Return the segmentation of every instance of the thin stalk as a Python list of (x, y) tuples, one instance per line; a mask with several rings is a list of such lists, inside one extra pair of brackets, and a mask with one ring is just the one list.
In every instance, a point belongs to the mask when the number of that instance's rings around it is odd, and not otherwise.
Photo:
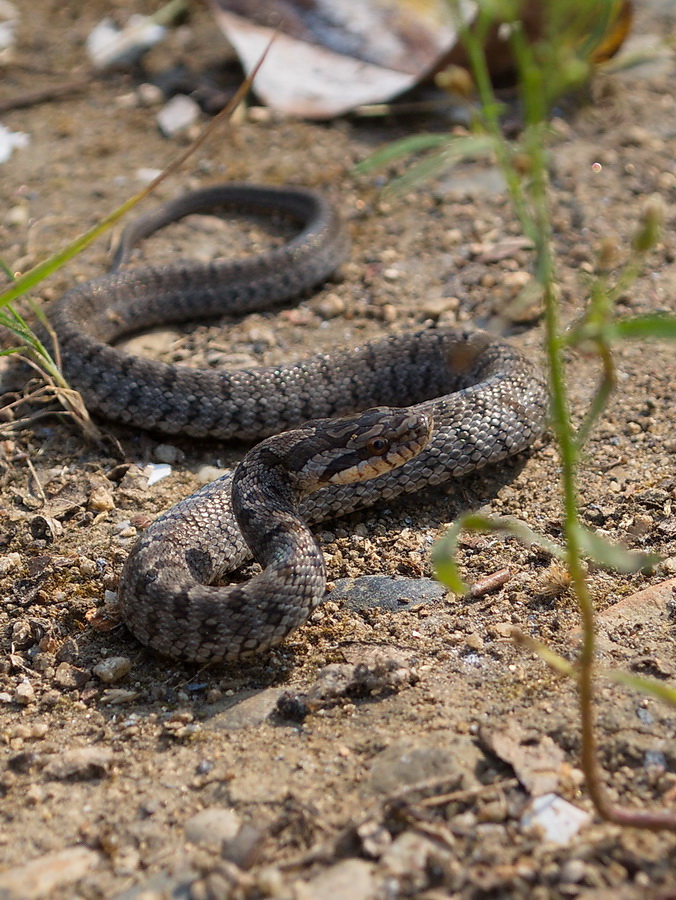
[[(581, 763), (590, 797), (600, 815), (612, 822), (655, 830), (666, 829), (676, 831), (676, 815), (668, 811), (637, 811), (617, 808), (609, 801), (598, 762), (594, 710), (594, 666), (596, 643), (594, 611), (582, 561), (581, 528), (578, 511), (577, 477), (578, 443), (571, 421), (563, 351), (565, 343), (560, 334), (555, 268), (551, 237), (548, 171), (544, 128), (548, 114), (543, 74), (538, 66), (520, 28), (512, 29), (512, 45), (520, 74), (520, 86), (527, 127), (524, 135), (525, 149), (531, 163), (529, 193), (535, 234), (536, 276), (543, 290), (546, 352), (550, 385), (551, 419), (559, 450), (563, 499), (563, 526), (566, 548), (566, 560), (573, 589), (578, 601), (583, 629), (582, 647), (579, 658), (578, 693), (582, 736)], [(612, 372), (612, 359), (608, 353), (602, 355), (606, 380)], [(597, 405), (605, 402), (606, 392), (602, 385), (591, 412), (595, 414)]]

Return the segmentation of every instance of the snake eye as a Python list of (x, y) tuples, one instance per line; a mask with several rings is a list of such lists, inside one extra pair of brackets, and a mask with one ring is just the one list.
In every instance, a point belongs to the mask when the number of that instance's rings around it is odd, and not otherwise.
[(390, 441), (385, 438), (379, 437), (378, 438), (370, 438), (366, 445), (367, 450), (371, 455), (382, 456), (390, 449)]

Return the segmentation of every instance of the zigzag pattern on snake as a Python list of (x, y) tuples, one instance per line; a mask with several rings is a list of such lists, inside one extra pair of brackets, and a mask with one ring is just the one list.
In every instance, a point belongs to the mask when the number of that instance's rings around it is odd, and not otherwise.
[[(272, 647), (303, 622), (324, 595), (325, 575), (322, 553), (305, 525), (447, 481), (523, 450), (545, 429), (546, 391), (539, 371), (513, 347), (482, 332), (437, 328), (397, 335), (312, 357), (290, 365), (229, 372), (170, 365), (130, 355), (110, 345), (122, 335), (158, 324), (262, 309), (296, 296), (324, 281), (346, 256), (348, 242), (336, 211), (319, 195), (309, 190), (227, 185), (188, 194), (133, 223), (123, 235), (114, 266), (121, 266), (138, 240), (190, 213), (227, 210), (284, 214), (300, 224), (300, 234), (286, 245), (255, 257), (209, 263), (187, 262), (117, 271), (71, 290), (52, 306), (48, 316), (58, 336), (66, 378), (81, 391), (89, 408), (120, 422), (165, 433), (250, 440), (285, 432), (251, 451), (232, 502), (232, 476), (227, 475), (178, 504), (153, 523), (131, 551), (120, 580), (120, 602), (127, 625), (142, 642), (168, 656), (203, 663), (235, 659)], [(394, 457), (356, 474), (371, 479), (341, 484), (314, 476), (300, 485), (297, 473), (331, 455), (332, 474), (354, 465), (349, 440), (373, 440), (373, 429), (387, 429), (386, 452)], [(219, 587), (213, 584), (262, 549), (267, 570), (247, 585)], [(405, 408), (345, 422), (303, 423), (348, 415), (375, 406)], [(426, 447), (416, 430), (434, 423)], [(281, 535), (283, 539), (270, 560), (263, 551)], [(253, 515), (251, 509), (262, 501), (269, 505)]]

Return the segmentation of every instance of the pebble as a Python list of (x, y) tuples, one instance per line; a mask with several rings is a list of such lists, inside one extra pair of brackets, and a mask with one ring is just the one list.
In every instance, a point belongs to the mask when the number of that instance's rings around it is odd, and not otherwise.
[(236, 813), (231, 809), (220, 807), (209, 807), (192, 816), (184, 825), (184, 832), (187, 840), (198, 846), (215, 847), (219, 849), (222, 842), (234, 839), (240, 829), (241, 823)]
[(170, 138), (186, 130), (197, 121), (200, 111), (198, 104), (188, 96), (182, 94), (178, 94), (170, 99), (157, 114), (156, 121), (160, 130), (164, 137)]
[(28, 705), (34, 700), (35, 696), (34, 688), (28, 681), (24, 680), (17, 685), (14, 692), (14, 701), (23, 705)]
[(156, 24), (152, 18), (133, 13), (129, 18), (125, 26), (121, 29), (108, 17), (101, 20), (89, 33), (86, 40), (86, 49), (90, 60), (97, 69), (104, 69), (110, 66), (127, 66), (138, 61), (145, 52), (161, 40), (166, 33), (166, 29), (161, 25)]
[(12, 552), (0, 557), (0, 578), (5, 576), (17, 568), (21, 562), (21, 558), (20, 554), (16, 552)]
[(471, 649), (476, 651), (480, 651), (484, 649), (485, 644), (483, 639), (478, 632), (474, 632), (465, 637), (465, 644)]
[(108, 773), (113, 759), (112, 751), (103, 747), (83, 747), (64, 751), (48, 761), (44, 769), (44, 776), (56, 780), (89, 780), (102, 778)]
[(591, 821), (591, 816), (586, 812), (553, 793), (547, 793), (533, 799), (526, 809), (521, 819), (520, 824), (523, 830), (530, 831), (535, 828), (542, 833), (544, 840), (562, 846), (566, 846), (580, 830)]
[[(137, 89), (138, 100), (141, 106), (148, 106), (159, 105), (163, 99), (163, 94), (161, 88), (154, 84), (148, 82), (144, 82), (139, 85)], [(157, 177), (162, 171), (158, 169), (139, 169), (136, 174), (138, 179), (150, 181)], [(152, 172), (149, 178), (143, 173)]]
[(85, 847), (77, 846), (55, 853), (45, 855), (20, 866), (8, 869), (0, 874), (0, 897), (4, 900), (37, 900), (51, 896), (55, 891), (79, 880), (92, 868), (98, 864), (99, 856), (96, 852)]
[[(444, 856), (449, 857), (449, 851), (438, 844), (433, 843), (430, 839), (413, 831), (403, 831), (393, 842), (381, 859), (382, 868), (399, 883), (398, 896), (410, 896), (426, 889), (429, 885), (431, 872), (439, 869)], [(450, 831), (445, 837), (445, 841), (451, 840)]]
[(92, 491), (87, 502), (87, 508), (94, 512), (106, 512), (115, 509), (115, 502), (112, 494), (106, 487), (100, 486)]
[(308, 882), (296, 884), (295, 900), (349, 900), (375, 900), (377, 893), (377, 887), (372, 864), (356, 859), (347, 859), (321, 872)]
[(445, 312), (454, 312), (458, 310), (461, 301), (456, 297), (438, 297), (434, 298), (425, 299), (421, 307), (421, 311), (426, 318), (430, 318), (437, 321)]
[(47, 543), (51, 543), (63, 534), (64, 529), (60, 521), (53, 517), (38, 514), (31, 519), (29, 523), (29, 527), (32, 537), (36, 540), (43, 540)]
[(57, 667), (54, 676), (54, 682), (60, 687), (69, 690), (79, 689), (88, 679), (88, 673), (66, 662), (62, 662)]
[(471, 738), (460, 735), (446, 741), (443, 746), (430, 738), (406, 737), (395, 741), (375, 757), (371, 765), (371, 790), (376, 794), (387, 795), (399, 792), (405, 786), (425, 781), (431, 778), (443, 778), (444, 790), (453, 790), (459, 787), (470, 787), (477, 782), (473, 773), (477, 767), (486, 758)]
[(319, 300), (316, 304), (316, 311), (325, 319), (330, 319), (335, 318), (341, 315), (345, 312), (346, 306), (345, 301), (338, 295), (334, 293), (328, 293)]
[(182, 460), (185, 456), (184, 452), (177, 447), (171, 444), (161, 443), (156, 446), (153, 452), (153, 456), (159, 463), (174, 464)]
[(149, 487), (170, 475), (172, 471), (172, 467), (167, 463), (152, 463), (144, 468), (144, 473), (147, 477), (147, 486)]
[(570, 859), (563, 864), (560, 873), (560, 883), (578, 884), (583, 880), (586, 874), (587, 867), (585, 862), (580, 859)]
[(115, 656), (103, 660), (94, 667), (93, 672), (100, 680), (107, 684), (111, 684), (120, 680), (128, 674), (132, 667), (132, 663), (131, 659), (121, 656)]
[(284, 692), (284, 688), (273, 687), (258, 692), (239, 700), (231, 698), (223, 701), (225, 708), (223, 712), (216, 712), (204, 725), (210, 729), (225, 730), (238, 730), (259, 725), (275, 710), (280, 697)]
[(92, 577), (97, 574), (98, 568), (96, 561), (85, 557), (81, 557), (78, 562), (80, 574), (85, 577)]
[(227, 473), (229, 470), (215, 466), (205, 465), (198, 470), (195, 477), (199, 484), (207, 484), (218, 479)]

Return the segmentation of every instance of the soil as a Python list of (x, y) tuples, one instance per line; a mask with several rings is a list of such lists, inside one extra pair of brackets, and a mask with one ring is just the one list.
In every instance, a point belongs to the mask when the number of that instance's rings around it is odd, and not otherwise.
[[(609, 826), (595, 814), (579, 768), (580, 726), (574, 684), (510, 638), (513, 626), (572, 660), (579, 642), (579, 614), (564, 573), (544, 550), (501, 536), (465, 535), (458, 551), (463, 577), (484, 587), (471, 596), (415, 601), (415, 582), (431, 578), (430, 548), (461, 510), (514, 515), (554, 541), (562, 534), (557, 451), (549, 433), (527, 455), (398, 505), (326, 524), (319, 532), (333, 581), (367, 575), (407, 576), (399, 611), (327, 601), (304, 627), (272, 652), (248, 664), (200, 671), (168, 662), (142, 649), (114, 618), (116, 579), (137, 531), (207, 478), (204, 468), (233, 466), (243, 448), (153, 436), (99, 423), (120, 442), (125, 462), (87, 443), (66, 421), (42, 417), (2, 439), (0, 659), (0, 894), (4, 897), (270, 897), (287, 898), (676, 897), (676, 835)], [(254, 106), (159, 189), (157, 201), (195, 187), (225, 180), (308, 184), (326, 191), (343, 210), (353, 239), (353, 255), (334, 282), (296, 305), (218, 327), (198, 323), (134, 338), (131, 345), (167, 360), (214, 366), (285, 362), (314, 350), (437, 322), (473, 323), (508, 335), (529, 354), (542, 359), (541, 309), (513, 301), (531, 281), (531, 258), (496, 171), (484, 161), (471, 162), (384, 200), (379, 189), (405, 166), (357, 178), (352, 166), (389, 141), (420, 131), (449, 129), (443, 116), (345, 119), (324, 124), (287, 121)], [(614, 347), (618, 386), (587, 445), (579, 476), (583, 520), (605, 537), (663, 557), (654, 568), (623, 575), (589, 563), (589, 589), (599, 617), (599, 666), (672, 682), (676, 671), (674, 601), (676, 580), (675, 369), (673, 345), (623, 342)], [(616, 268), (627, 258), (648, 197), (657, 192), (667, 205), (665, 235), (617, 303), (620, 315), (673, 310), (676, 281), (673, 240), (676, 143), (673, 52), (663, 45), (661, 55), (638, 67), (598, 75), (588, 98), (556, 117), (551, 149), (555, 238), (563, 325), (577, 319), (599, 258)], [(3, 125), (31, 137), (2, 167), (2, 256), (19, 272), (92, 224), (140, 187), (146, 169), (163, 167), (189, 138), (164, 139), (155, 126), (156, 105), (139, 102), (139, 73), (94, 78), (79, 94), (5, 113)], [(633, 809), (676, 808), (676, 719), (672, 708), (598, 675), (596, 697), (598, 750), (610, 799)], [(66, 80), (87, 35), (109, 6), (35, 0), (19, 29), (15, 61), (4, 73), (5, 97)], [(282, 239), (286, 229), (200, 219), (168, 230), (143, 246), (148, 259), (207, 254), (225, 242), (230, 254)], [(194, 69), (225, 59), (224, 43), (206, 9), (199, 9), (146, 59), (147, 77), (183, 59)], [(534, 798), (554, 793), (586, 815), (582, 829), (557, 843), (524, 819)], [(38, 288), (44, 301), (105, 270), (110, 248), (101, 240)], [(655, 1), (637, 4), (632, 46), (656, 45), (674, 29), (676, 7)], [(600, 376), (595, 356), (570, 353), (571, 414), (579, 422)], [(171, 475), (149, 485), (146, 465), (170, 462)]]

